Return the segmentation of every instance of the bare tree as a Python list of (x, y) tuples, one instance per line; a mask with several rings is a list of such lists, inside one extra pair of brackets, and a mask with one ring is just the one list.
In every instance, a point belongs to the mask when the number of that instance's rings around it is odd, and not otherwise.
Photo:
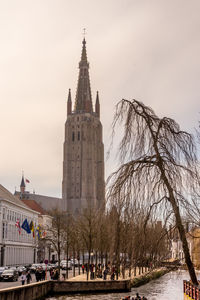
[(87, 270), (87, 281), (89, 278), (89, 271), (91, 260), (93, 260), (93, 255), (91, 258), (91, 252), (92, 254), (95, 246), (95, 242), (97, 237), (97, 212), (90, 204), (87, 208), (83, 209), (81, 214), (77, 220), (77, 227), (80, 233), (84, 246), (88, 253)]
[(60, 275), (60, 267), (61, 255), (61, 251), (63, 251), (65, 247), (66, 239), (65, 240), (66, 222), (66, 215), (64, 212), (60, 211), (57, 209), (54, 209), (48, 213), (53, 217), (52, 222), (52, 226), (51, 228), (49, 227), (46, 228), (47, 234), (45, 238), (44, 239), (51, 242), (54, 248), (58, 255), (58, 261), (59, 277)]
[(109, 195), (110, 200), (123, 199), (123, 201), (132, 201), (137, 205), (147, 205), (148, 208), (155, 213), (157, 209), (163, 209), (163, 216), (168, 215), (173, 210), (185, 257), (185, 261), (188, 268), (191, 279), (194, 284), (198, 284), (194, 268), (190, 256), (188, 245), (184, 228), (181, 218), (181, 211), (184, 206), (189, 205), (187, 197), (194, 191), (198, 182), (198, 173), (196, 167), (197, 160), (195, 155), (196, 151), (193, 138), (189, 133), (180, 130), (179, 125), (173, 120), (169, 118), (159, 118), (151, 108), (136, 100), (129, 101), (124, 99), (117, 104), (113, 125), (113, 137), (117, 124), (123, 124), (124, 132), (121, 142), (119, 146), (120, 160), (122, 164), (117, 171), (112, 174), (109, 179), (110, 184)]

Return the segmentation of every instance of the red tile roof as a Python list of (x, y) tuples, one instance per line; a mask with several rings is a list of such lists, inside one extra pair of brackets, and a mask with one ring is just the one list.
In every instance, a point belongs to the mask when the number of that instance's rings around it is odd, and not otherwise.
[(45, 210), (34, 200), (24, 199), (22, 199), (20, 200), (30, 208), (33, 210), (37, 211), (38, 212), (43, 215), (47, 214)]

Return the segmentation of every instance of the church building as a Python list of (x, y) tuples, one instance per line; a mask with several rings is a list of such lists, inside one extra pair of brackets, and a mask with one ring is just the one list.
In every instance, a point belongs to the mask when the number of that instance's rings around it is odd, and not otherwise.
[(79, 75), (74, 107), (72, 111), (72, 105), (71, 90), (69, 90), (67, 105), (67, 119), (65, 125), (64, 157), (63, 164), (62, 201), (62, 209), (71, 213), (74, 214), (80, 213), (83, 208), (92, 207), (97, 209), (104, 205), (105, 199), (104, 161), (104, 147), (102, 139), (102, 125), (100, 119), (100, 105), (98, 91), (96, 95), (95, 109), (93, 109), (93, 105), (91, 91), (89, 73), (89, 64), (87, 59), (86, 44), (85, 37), (82, 43), (82, 50), (81, 59), (79, 63)]

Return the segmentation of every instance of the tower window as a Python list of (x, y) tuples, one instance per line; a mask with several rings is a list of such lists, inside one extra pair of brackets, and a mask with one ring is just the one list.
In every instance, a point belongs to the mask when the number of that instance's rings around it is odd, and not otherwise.
[(75, 139), (75, 135), (73, 131), (72, 133), (72, 141), (76, 140)]
[(80, 140), (80, 131), (78, 131), (78, 140)]
[(77, 117), (77, 121), (79, 121), (79, 117)]

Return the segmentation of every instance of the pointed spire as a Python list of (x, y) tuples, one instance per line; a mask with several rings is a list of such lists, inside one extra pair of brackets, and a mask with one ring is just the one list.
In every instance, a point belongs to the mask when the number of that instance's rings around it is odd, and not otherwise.
[(87, 60), (86, 45), (86, 41), (84, 37), (82, 44), (83, 44), (82, 49), (81, 60), (79, 63), (79, 75), (77, 88), (75, 104), (75, 108), (74, 111), (77, 112), (87, 112), (92, 113), (93, 111), (92, 100), (90, 84), (89, 73), (89, 64)]
[(81, 58), (81, 62), (85, 61), (86, 62), (87, 62), (87, 58), (86, 47), (86, 41), (84, 37), (82, 44), (83, 44)]
[(99, 98), (99, 94), (97, 90), (96, 100), (95, 107), (95, 112), (98, 117), (100, 117), (100, 107)]
[(71, 95), (71, 89), (69, 89), (68, 97), (67, 106), (67, 115), (71, 114), (72, 110), (72, 106)]
[(22, 194), (23, 192), (24, 194), (25, 190), (26, 185), (25, 187), (24, 175), (22, 175), (22, 181), (21, 179), (20, 190)]

